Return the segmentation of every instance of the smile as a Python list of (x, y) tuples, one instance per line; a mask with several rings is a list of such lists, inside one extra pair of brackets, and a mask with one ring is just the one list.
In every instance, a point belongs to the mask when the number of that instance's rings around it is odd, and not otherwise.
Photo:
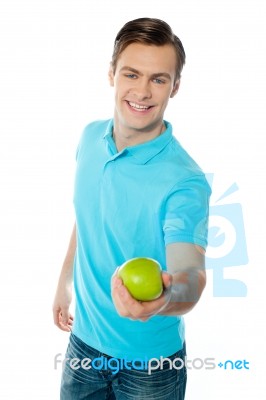
[(151, 108), (153, 106), (147, 106), (138, 104), (133, 102), (127, 101), (128, 105), (133, 109), (136, 111), (140, 112), (144, 112)]

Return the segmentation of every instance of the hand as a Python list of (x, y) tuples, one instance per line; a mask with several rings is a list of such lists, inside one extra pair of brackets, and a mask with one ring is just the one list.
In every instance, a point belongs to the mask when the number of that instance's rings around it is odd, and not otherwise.
[(65, 285), (61, 287), (59, 286), (56, 293), (53, 306), (53, 317), (55, 325), (60, 329), (67, 332), (70, 332), (72, 328), (73, 322), (73, 317), (69, 311), (70, 303), (71, 305), (72, 296), (72, 292), (71, 287)]
[(111, 288), (112, 298), (115, 306), (119, 315), (125, 317), (135, 320), (147, 321), (151, 317), (157, 314), (165, 307), (166, 307), (169, 301), (169, 295), (172, 282), (172, 277), (169, 273), (163, 272), (162, 275), (164, 290), (162, 294), (158, 299), (146, 302), (142, 302), (137, 300), (132, 297), (127, 289), (123, 284), (122, 280), (117, 276), (118, 268), (112, 277), (111, 284)]

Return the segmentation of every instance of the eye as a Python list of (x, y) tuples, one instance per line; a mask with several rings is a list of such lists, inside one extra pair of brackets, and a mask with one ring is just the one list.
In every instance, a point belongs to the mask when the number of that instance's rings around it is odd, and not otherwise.
[(130, 79), (136, 79), (137, 77), (137, 75), (135, 74), (126, 74), (125, 76)]
[(153, 81), (154, 83), (159, 84), (164, 84), (165, 82), (165, 81), (159, 78), (154, 78)]

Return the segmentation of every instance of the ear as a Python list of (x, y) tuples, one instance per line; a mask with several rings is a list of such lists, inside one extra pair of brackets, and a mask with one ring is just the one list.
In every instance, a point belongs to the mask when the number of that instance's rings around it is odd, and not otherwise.
[(108, 75), (110, 86), (114, 86), (114, 73), (113, 68), (111, 63), (110, 63)]
[(170, 98), (173, 98), (177, 93), (179, 89), (180, 85), (180, 79), (176, 81), (173, 88), (171, 93)]

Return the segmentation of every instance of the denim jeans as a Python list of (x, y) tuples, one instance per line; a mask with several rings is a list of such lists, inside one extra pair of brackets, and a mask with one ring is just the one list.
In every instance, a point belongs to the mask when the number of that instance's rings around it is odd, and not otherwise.
[(184, 400), (185, 396), (186, 380), (185, 354), (186, 355), (185, 344), (184, 348), (166, 359), (163, 363), (159, 364), (160, 360), (151, 362), (150, 367), (136, 360), (125, 365), (121, 364), (121, 360), (115, 359), (98, 351), (87, 345), (73, 334), (71, 334), (64, 362), (61, 385), (60, 400), (79, 400), (83, 399), (104, 400)]

